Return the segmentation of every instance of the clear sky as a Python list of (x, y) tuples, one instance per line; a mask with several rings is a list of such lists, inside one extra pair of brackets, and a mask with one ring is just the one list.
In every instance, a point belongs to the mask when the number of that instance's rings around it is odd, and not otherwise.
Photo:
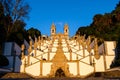
[(57, 32), (63, 32), (64, 25), (68, 23), (70, 36), (72, 36), (76, 33), (77, 29), (81, 26), (86, 26), (91, 24), (92, 22), (93, 16), (96, 14), (101, 14), (108, 13), (115, 9), (116, 5), (120, 0), (26, 0), (29, 4), (31, 8), (31, 10), (29, 14), (29, 20), (26, 20), (27, 25), (26, 28), (27, 29), (31, 28), (32, 27), (36, 28), (41, 31), (41, 33), (49, 36), (50, 34), (50, 28), (53, 22), (56, 26)]

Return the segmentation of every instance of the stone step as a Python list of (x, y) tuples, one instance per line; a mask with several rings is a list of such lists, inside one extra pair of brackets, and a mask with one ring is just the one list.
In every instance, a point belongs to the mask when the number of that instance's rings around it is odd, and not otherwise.
[(0, 73), (0, 79), (9, 79), (9, 78), (13, 79), (20, 78), (20, 79), (24, 78), (28, 79), (26, 78), (32, 78), (32, 77), (24, 73), (15, 73), (9, 72), (11, 73)]

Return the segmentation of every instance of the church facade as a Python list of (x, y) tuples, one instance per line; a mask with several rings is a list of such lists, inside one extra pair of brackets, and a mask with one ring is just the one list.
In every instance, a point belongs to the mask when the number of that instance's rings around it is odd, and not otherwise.
[(64, 27), (64, 33), (56, 33), (56, 28), (54, 24), (53, 23), (50, 30), (51, 34), (49, 37), (44, 38), (42, 37), (36, 38), (34, 42), (33, 43), (31, 39), (29, 43), (29, 48), (27, 49), (28, 53), (29, 54), (25, 55), (24, 51), (26, 47), (26, 44), (23, 44), (21, 48), (21, 55), (22, 55), (21, 59), (20, 72), (26, 73), (34, 77), (39, 77), (37, 78), (44, 77), (81, 77), (83, 78), (88, 76), (96, 72), (104, 72), (110, 69), (110, 66), (115, 56), (114, 50), (116, 45), (116, 42), (114, 41), (104, 41), (104, 43), (99, 46), (98, 46), (97, 42), (97, 38), (95, 38), (92, 41), (90, 36), (86, 39), (85, 40), (85, 36), (81, 36), (77, 35), (72, 38), (69, 37), (69, 28), (67, 24)]

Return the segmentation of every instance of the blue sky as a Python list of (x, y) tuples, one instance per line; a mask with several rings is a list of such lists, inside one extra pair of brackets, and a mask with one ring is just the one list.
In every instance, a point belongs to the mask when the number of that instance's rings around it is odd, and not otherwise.
[(75, 35), (75, 34), (77, 30), (80, 26), (86, 26), (91, 24), (92, 22), (93, 16), (96, 14), (101, 14), (108, 13), (115, 9), (116, 5), (120, 0), (26, 0), (29, 4), (31, 8), (31, 10), (29, 14), (29, 20), (26, 20), (26, 29), (28, 29), (32, 27), (36, 28), (36, 29), (40, 30), (43, 35), (50, 35), (50, 28), (53, 22), (56, 26), (57, 32), (62, 32), (63, 34), (63, 29), (65, 24), (68, 24), (69, 28), (70, 37), (71, 36)]

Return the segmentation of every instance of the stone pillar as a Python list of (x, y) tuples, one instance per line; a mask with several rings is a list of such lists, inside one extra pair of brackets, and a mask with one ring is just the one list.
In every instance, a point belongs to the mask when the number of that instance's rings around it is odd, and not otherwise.
[(48, 52), (48, 62), (50, 59), (50, 52)]
[(107, 68), (106, 59), (105, 47), (105, 43), (104, 45), (104, 49), (103, 54), (104, 66), (104, 67), (105, 72)]
[(77, 44), (77, 39), (75, 40), (76, 42), (76, 46)]
[(89, 35), (86, 41), (87, 46), (89, 46), (91, 42), (91, 39)]
[(76, 60), (78, 60), (78, 54), (76, 54), (77, 56), (76, 55)]
[(26, 71), (25, 72), (26, 65), (26, 59), (25, 57), (24, 64), (24, 74)]
[(40, 49), (41, 51), (41, 40), (39, 35), (38, 40), (39, 51)]
[(85, 45), (86, 47), (85, 42), (81, 43), (84, 45), (82, 45), (83, 49), (83, 57), (85, 57)]
[(93, 61), (94, 73), (96, 72), (95, 61), (93, 57)]
[(88, 44), (87, 50), (89, 53), (89, 60), (91, 66), (92, 64), (92, 60), (91, 49), (89, 45)]
[(77, 60), (77, 76), (80, 76), (80, 71), (79, 64), (79, 60)]
[(34, 57), (36, 57), (37, 51), (36, 47), (34, 45)]
[(37, 48), (37, 39), (35, 37), (34, 49), (35, 53), (34, 51), (35, 57), (36, 57), (37, 52), (36, 54)]
[(41, 41), (41, 46), (43, 46), (44, 45), (44, 41), (42, 36)]
[(43, 61), (41, 59), (40, 64), (40, 78), (42, 76), (42, 72), (43, 66)]
[(23, 43), (21, 46), (21, 59), (25, 58), (24, 57), (24, 51), (25, 47)]
[(82, 44), (82, 41), (80, 36), (79, 41), (79, 51), (81, 49), (80, 45)]
[(80, 49), (80, 42), (79, 44), (79, 51)]
[(28, 51), (28, 65), (30, 65), (30, 54), (32, 50), (32, 41), (30, 39), (30, 45)]
[(72, 50), (71, 49), (69, 50), (70, 54), (70, 62), (72, 59)]
[(51, 52), (50, 48), (48, 48), (48, 62), (50, 59), (50, 52)]
[(94, 55), (97, 60), (98, 58), (99, 60), (100, 56), (98, 52), (98, 49), (97, 38), (95, 38), (95, 42), (94, 51)]
[(104, 65), (104, 70), (106, 71), (107, 68), (106, 63), (106, 58), (105, 53), (103, 53), (103, 57)]

